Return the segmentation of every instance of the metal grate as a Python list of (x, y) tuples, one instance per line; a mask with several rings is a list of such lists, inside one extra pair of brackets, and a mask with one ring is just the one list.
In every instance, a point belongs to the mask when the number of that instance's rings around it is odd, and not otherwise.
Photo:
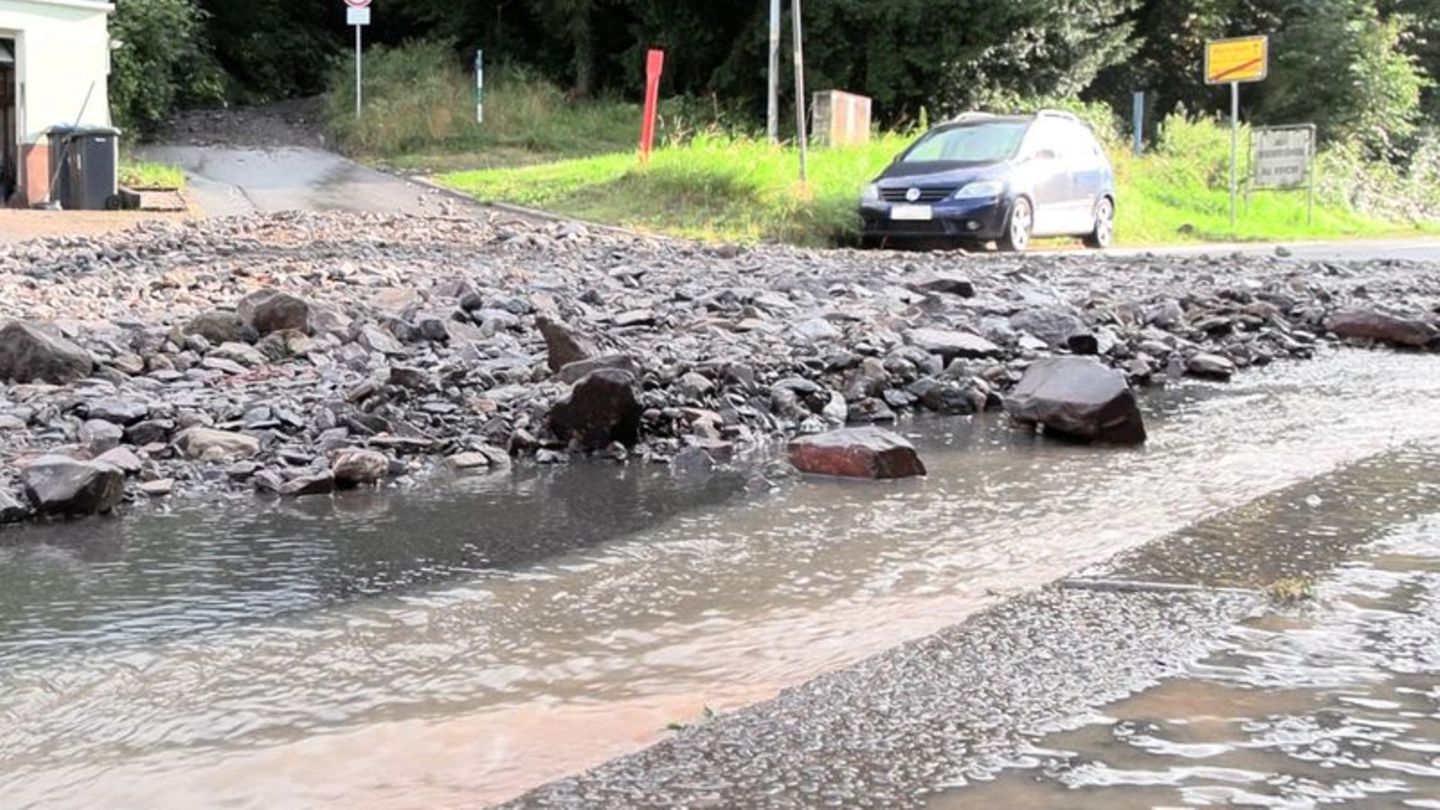
[(882, 188), (880, 193), (883, 200), (887, 202), (898, 203), (914, 202), (919, 203), (933, 203), (942, 201), (952, 196), (957, 190), (955, 186), (942, 187), (931, 186), (927, 187), (919, 187), (919, 198), (912, 200), (907, 196), (912, 187)]

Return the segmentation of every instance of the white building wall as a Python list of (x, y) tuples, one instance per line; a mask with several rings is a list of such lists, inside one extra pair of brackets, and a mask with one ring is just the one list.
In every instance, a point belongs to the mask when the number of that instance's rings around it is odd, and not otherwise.
[[(107, 88), (110, 57), (108, 23), (109, 4), (92, 0), (0, 0), (0, 37), (15, 37), (16, 43), (20, 143), (35, 144), (46, 128), (59, 124), (107, 125), (111, 124)], [(86, 93), (91, 93), (89, 103), (85, 104)]]

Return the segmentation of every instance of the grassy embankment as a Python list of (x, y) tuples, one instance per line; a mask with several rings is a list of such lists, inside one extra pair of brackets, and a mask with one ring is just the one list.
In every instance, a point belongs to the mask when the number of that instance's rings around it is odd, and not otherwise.
[(185, 178), (183, 171), (178, 167), (166, 164), (142, 161), (126, 157), (122, 157), (118, 171), (120, 184), (131, 188), (154, 189), (179, 189), (185, 186)]
[[(346, 107), (349, 97), (339, 74), (331, 100), (331, 123), (340, 141), (350, 152), (395, 169), (432, 173), (438, 182), (483, 200), (516, 203), (590, 220), (713, 240), (748, 242), (777, 241), (808, 245), (846, 244), (855, 238), (855, 206), (862, 185), (880, 172), (915, 134), (883, 133), (865, 147), (811, 150), (808, 184), (798, 183), (796, 150), (772, 145), (692, 114), (678, 101), (662, 106), (659, 147), (648, 166), (640, 166), (633, 150), (640, 116), (637, 105), (613, 101), (573, 102), (551, 86), (521, 77), (504, 78), (487, 95), (486, 124), (475, 125), (469, 80), (457, 69), (436, 68), (450, 58), (443, 48), (413, 46), (366, 58), (373, 84), (364, 120), (357, 126)], [(1435, 184), (1406, 181), (1337, 153), (1321, 157), (1323, 183), (1310, 224), (1303, 192), (1259, 192), (1251, 197), (1236, 232), (1230, 233), (1227, 183), (1230, 132), (1215, 121), (1171, 118), (1150, 153), (1138, 159), (1118, 143), (1111, 150), (1119, 187), (1117, 240), (1132, 245), (1222, 240), (1291, 240), (1386, 236), (1435, 231), (1406, 210), (1440, 210)], [(1407, 205), (1361, 211), (1351, 204), (1357, 175), (1373, 180), (1368, 199), (1384, 201), (1392, 185), (1410, 195), (1431, 195)]]

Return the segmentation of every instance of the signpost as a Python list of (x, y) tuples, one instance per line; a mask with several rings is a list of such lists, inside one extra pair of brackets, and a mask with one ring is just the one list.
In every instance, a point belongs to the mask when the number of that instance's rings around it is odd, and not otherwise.
[(1316, 141), (1316, 127), (1312, 124), (1256, 128), (1252, 133), (1250, 188), (1256, 189), (1296, 189), (1304, 187), (1308, 190), (1307, 219), (1313, 222), (1314, 182), (1314, 160)]
[(797, 141), (799, 149), (799, 158), (800, 180), (803, 186), (807, 181), (807, 151), (806, 100), (804, 74), (803, 40), (801, 0), (792, 0), (792, 29), (794, 44), (794, 64), (796, 97), (797, 133)]
[(1268, 37), (1257, 36), (1231, 39), (1207, 41), (1205, 56), (1205, 78), (1208, 85), (1230, 84), (1231, 90), (1232, 143), (1230, 181), (1230, 214), (1232, 236), (1236, 230), (1238, 181), (1237, 172), (1239, 132), (1239, 85), (1243, 82), (1256, 82), (1264, 80), (1268, 74)]
[(372, 0), (344, 0), (347, 7), (347, 23), (355, 28), (355, 112), (357, 120), (361, 117), (362, 105), (362, 28), (370, 24), (371, 18), (370, 4)]
[(483, 50), (477, 49), (475, 57), (476, 97), (476, 119), (478, 124), (483, 124), (484, 120), (484, 91)]
[(651, 49), (647, 54), (645, 103), (644, 107), (640, 148), (642, 164), (648, 164), (653, 145), (656, 119), (658, 108), (658, 97), (659, 85), (663, 72), (664, 54), (662, 50)]

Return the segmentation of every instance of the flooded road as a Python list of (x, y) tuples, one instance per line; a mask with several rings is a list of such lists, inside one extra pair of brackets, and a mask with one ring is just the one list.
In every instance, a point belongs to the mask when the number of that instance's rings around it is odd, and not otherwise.
[(937, 797), (929, 806), (936, 810), (1003, 806), (1020, 810), (1059, 808), (1122, 810), (1129, 808), (1231, 806), (1282, 808), (1347, 807), (1440, 808), (1440, 515), (1407, 526), (1365, 558), (1351, 564), (1318, 588), (1314, 602), (1269, 614), (1234, 629), (1221, 648), (1180, 677), (1111, 706), (1075, 729), (1044, 738), (997, 778)]
[(581, 466), (468, 480), (427, 492), (251, 509), (182, 511), (5, 534), (0, 554), (0, 788), (16, 807), (468, 806), (501, 798), (664, 737), (666, 724), (765, 699), (780, 689), (954, 623), (1008, 594), (1031, 588), (1279, 489), (1397, 447), (1440, 439), (1433, 357), (1347, 352), (1243, 376), (1225, 387), (1193, 384), (1146, 400), (1153, 441), (1142, 451), (1117, 451), (1051, 443), (1011, 431), (999, 419), (926, 421), (901, 425), (926, 455), (930, 478), (888, 485), (793, 481), (767, 494), (748, 494), (744, 476), (674, 481), (665, 470)]

